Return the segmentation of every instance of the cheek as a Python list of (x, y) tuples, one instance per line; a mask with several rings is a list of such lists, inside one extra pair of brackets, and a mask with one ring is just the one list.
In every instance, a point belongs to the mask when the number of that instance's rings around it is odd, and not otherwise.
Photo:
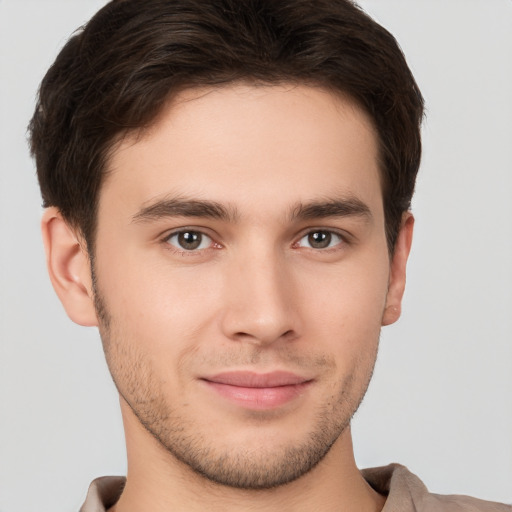
[(328, 353), (335, 355), (339, 369), (348, 369), (367, 356), (372, 359), (377, 349), (387, 290), (387, 265), (373, 261), (371, 266), (354, 266), (341, 269), (334, 275), (327, 276), (321, 281), (317, 280), (308, 287), (311, 291), (303, 295), (303, 314), (309, 320), (303, 323), (305, 330), (304, 337)]
[(302, 287), (304, 294), (302, 301), (308, 304), (306, 310), (312, 311), (310, 316), (318, 318), (333, 325), (337, 325), (344, 330), (364, 331), (367, 326), (372, 329), (379, 328), (386, 300), (388, 284), (389, 268), (385, 261), (371, 260), (363, 263), (342, 265), (333, 271), (318, 273), (308, 277), (309, 281)]
[(215, 312), (215, 307), (219, 304), (217, 274), (203, 272), (199, 276), (196, 268), (176, 268), (163, 261), (154, 261), (137, 257), (136, 253), (125, 252), (121, 257), (117, 258), (115, 266), (105, 263), (99, 270), (98, 281), (108, 310), (123, 342), (136, 344), (153, 359), (157, 359), (170, 352), (175, 353), (190, 348), (206, 325), (210, 325)]
[[(218, 319), (224, 308), (229, 307), (233, 290), (229, 289), (230, 280), (225, 278), (226, 268), (213, 262), (194, 265), (178, 265), (171, 263), (160, 253), (150, 253), (111, 240), (97, 246), (103, 248), (103, 253), (98, 255), (98, 281), (108, 310), (124, 343), (135, 343), (157, 366), (161, 361), (179, 360), (199, 349), (201, 342), (219, 340)], [(386, 296), (388, 271), (386, 259), (369, 253), (358, 255), (339, 265), (306, 265), (291, 263), (285, 284), (295, 292), (290, 295), (295, 316), (300, 319), (300, 334), (305, 345), (311, 344), (310, 349), (332, 354), (340, 353), (348, 359), (351, 351), (355, 353), (362, 347), (377, 343)], [(123, 251), (116, 251), (116, 247), (123, 247)]]

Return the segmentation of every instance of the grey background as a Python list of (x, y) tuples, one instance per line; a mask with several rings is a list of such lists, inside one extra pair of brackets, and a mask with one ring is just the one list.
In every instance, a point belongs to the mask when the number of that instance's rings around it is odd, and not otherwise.
[[(512, 6), (511, 0), (367, 0), (360, 3), (398, 38), (426, 98), (429, 113), (424, 128), (425, 153), (413, 209), (417, 223), (402, 321), (385, 329), (374, 380), (353, 425), (357, 461), (361, 467), (401, 462), (419, 475), (433, 492), (460, 493), (512, 503)], [(92, 15), (105, 2), (94, 0), (0, 0), (0, 512), (55, 512), (79, 509), (90, 480), (99, 475), (125, 473), (124, 443), (116, 393), (106, 369), (97, 332), (71, 324), (57, 300), (47, 278), (39, 229), (40, 199), (32, 163), (26, 151), (25, 128), (31, 114), (38, 82), (69, 34)]]

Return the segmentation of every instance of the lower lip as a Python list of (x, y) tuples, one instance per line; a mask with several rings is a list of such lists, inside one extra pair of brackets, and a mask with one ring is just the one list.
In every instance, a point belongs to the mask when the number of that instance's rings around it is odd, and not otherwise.
[(204, 381), (209, 387), (228, 400), (242, 406), (250, 409), (259, 410), (273, 409), (284, 405), (292, 401), (303, 394), (311, 381), (298, 384), (263, 388), (234, 386), (210, 381)]

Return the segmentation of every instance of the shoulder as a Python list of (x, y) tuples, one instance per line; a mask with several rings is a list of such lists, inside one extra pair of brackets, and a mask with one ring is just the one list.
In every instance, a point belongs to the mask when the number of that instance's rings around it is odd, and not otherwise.
[(80, 512), (104, 512), (115, 504), (119, 498), (123, 490), (126, 481), (126, 477), (114, 476), (102, 477), (96, 479), (90, 484), (85, 502), (80, 509)]
[(475, 512), (479, 511), (484, 512), (512, 512), (512, 506), (493, 502), (486, 501), (466, 496), (456, 495), (445, 495), (429, 494), (425, 501), (425, 512), (441, 511), (460, 512), (464, 511), (471, 512)]
[(392, 464), (387, 466), (362, 470), (362, 475), (377, 492), (387, 496), (387, 500), (382, 512), (461, 512), (512, 512), (512, 506), (478, 499), (466, 496), (454, 495), (442, 495), (430, 493), (422, 481), (405, 467), (398, 464)]

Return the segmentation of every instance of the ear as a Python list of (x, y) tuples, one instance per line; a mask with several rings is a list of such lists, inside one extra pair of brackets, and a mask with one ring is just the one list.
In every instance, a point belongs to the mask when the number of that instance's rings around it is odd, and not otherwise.
[(57, 208), (51, 207), (46, 209), (42, 217), (41, 228), (46, 255), (47, 267), (52, 284), (70, 319), (76, 323), (85, 326), (97, 326), (98, 324), (94, 305), (90, 262), (85, 242), (81, 242), (75, 233), (65, 221)]
[(390, 276), (386, 301), (386, 305), (383, 316), (382, 321), (383, 326), (392, 324), (398, 320), (401, 314), (401, 303), (405, 288), (406, 278), (406, 266), (411, 247), (412, 241), (414, 222), (414, 217), (409, 211), (403, 214), (401, 226), (396, 243), (390, 267)]

